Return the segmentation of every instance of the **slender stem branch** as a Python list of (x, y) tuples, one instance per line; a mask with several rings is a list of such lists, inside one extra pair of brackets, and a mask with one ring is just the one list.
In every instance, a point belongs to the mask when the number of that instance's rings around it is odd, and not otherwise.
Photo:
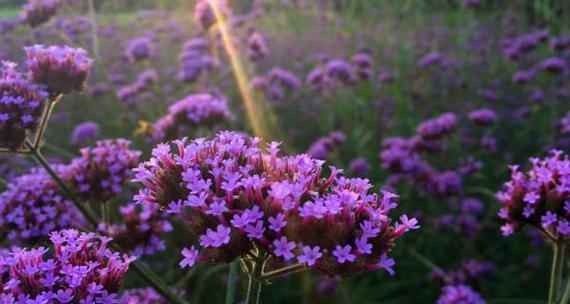
[(235, 261), (230, 264), (228, 277), (227, 288), (226, 293), (225, 304), (233, 304), (235, 300), (236, 286), (237, 277), (238, 269), (238, 263), (239, 262)]
[(434, 269), (440, 269), (434, 262), (430, 260), (426, 257), (420, 253), (416, 250), (412, 248), (409, 250), (410, 255), (413, 257), (429, 269), (433, 270)]
[(96, 59), (100, 62), (100, 57), (98, 39), (98, 28), (97, 17), (95, 9), (94, 1), (92, 0), (88, 0), (88, 5), (89, 17), (91, 25), (92, 50), (94, 55)]
[(559, 302), (560, 304), (565, 303), (569, 303), (570, 301), (570, 276), (567, 281), (565, 289), (563, 294), (562, 297), (561, 301)]
[(101, 216), (104, 224), (109, 225), (111, 224), (110, 220), (109, 211), (109, 202), (103, 202), (101, 205)]
[(130, 266), (142, 277), (143, 277), (148, 284), (159, 293), (167, 299), (168, 299), (169, 303), (180, 304), (187, 304), (187, 302), (173, 292), (154, 272), (147, 268), (145, 264), (140, 261), (134, 261)]
[(551, 273), (549, 294), (549, 298), (548, 303), (552, 304), (556, 304), (558, 300), (558, 295), (564, 262), (565, 248), (565, 244), (562, 239), (557, 241), (553, 243), (553, 259)]
[(252, 265), (252, 270), (249, 274), (249, 279), (246, 300), (246, 304), (260, 304), (260, 298), (263, 282), (261, 279), (265, 262), (265, 258), (263, 257), (257, 259)]
[[(63, 192), (64, 196), (71, 200), (89, 222), (93, 228), (98, 226), (99, 221), (98, 216), (88, 206), (83, 204), (74, 193), (63, 181), (53, 169), (38, 148), (34, 147), (32, 143), (26, 140), (26, 145), (35, 159), (48, 173), (57, 184)], [(159, 293), (172, 303), (179, 304), (186, 304), (186, 302), (169, 289), (165, 282), (153, 272), (149, 269), (140, 261), (134, 261), (131, 266), (145, 281)], [(118, 251), (124, 251), (119, 248), (117, 246)]]
[(262, 274), (262, 279), (265, 281), (271, 281), (291, 274), (303, 271), (305, 271), (307, 268), (305, 264), (298, 263), (300, 264), (296, 264), (275, 270), (268, 272)]
[(33, 144), (35, 148), (39, 147), (46, 131), (48, 123), (55, 105), (55, 104), (61, 100), (62, 96), (61, 94), (52, 99), (50, 98), (46, 107), (42, 115), (40, 125), (35, 137), (34, 142)]
[(85, 205), (81, 203), (77, 196), (74, 193), (63, 181), (53, 169), (38, 148), (28, 141), (26, 141), (26, 145), (29, 150), (34, 158), (46, 171), (58, 185), (63, 192), (66, 197), (71, 200), (88, 221), (91, 226), (97, 227), (99, 221), (96, 214), (89, 208)]

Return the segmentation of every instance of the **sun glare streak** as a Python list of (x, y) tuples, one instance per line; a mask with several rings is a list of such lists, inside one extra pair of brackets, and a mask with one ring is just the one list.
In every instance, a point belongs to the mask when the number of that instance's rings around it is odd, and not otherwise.
[(230, 59), (234, 76), (237, 82), (242, 99), (246, 108), (248, 118), (255, 135), (268, 140), (272, 138), (272, 131), (275, 130), (271, 111), (260, 101), (256, 102), (253, 96), (253, 93), (249, 85), (249, 78), (238, 51), (232, 42), (227, 23), (217, 3), (217, 0), (207, 0), (211, 7), (217, 22), (217, 26), (219, 29), (224, 47)]

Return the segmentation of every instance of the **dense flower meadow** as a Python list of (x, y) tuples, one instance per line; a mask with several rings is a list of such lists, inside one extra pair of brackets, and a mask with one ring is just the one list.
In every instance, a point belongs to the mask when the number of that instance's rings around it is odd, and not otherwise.
[(479, 0), (431, 1), (335, 1), (207, 0), (185, 1), (8, 0), (0, 4), (0, 304), (316, 303), (425, 303), (448, 304), (525, 303), (565, 304), (570, 302), (570, 130), (570, 9), (563, 1), (501, 1)]

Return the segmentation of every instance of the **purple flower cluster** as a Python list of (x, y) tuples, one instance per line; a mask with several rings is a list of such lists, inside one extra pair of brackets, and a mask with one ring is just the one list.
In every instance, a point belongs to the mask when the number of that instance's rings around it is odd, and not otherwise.
[(384, 192), (380, 196), (367, 193), (372, 186), (367, 180), (346, 178), (340, 175), (341, 170), (332, 167), (330, 176), (323, 176), (323, 161), (313, 159), (306, 155), (278, 157), (280, 143), (269, 143), (266, 152), (259, 148), (260, 138), (252, 138), (232, 132), (220, 132), (213, 140), (199, 139), (189, 142), (184, 139), (174, 141), (174, 150), (167, 144), (160, 144), (153, 151), (153, 157), (136, 168), (136, 180), (146, 187), (137, 197), (137, 201), (149, 204), (158, 204), (168, 212), (177, 214), (187, 222), (192, 232), (198, 236), (199, 245), (183, 249), (182, 267), (191, 266), (198, 261), (229, 262), (250, 252), (254, 245), (277, 258), (288, 260), (296, 259), (329, 275), (347, 275), (368, 269), (385, 269), (392, 274), (395, 261), (386, 255), (394, 245), (395, 240), (410, 230), (418, 228), (417, 221), (404, 215), (393, 225), (387, 213), (396, 206), (394, 193)]
[[(72, 202), (65, 199), (60, 193), (58, 187), (44, 170), (32, 169), (30, 173), (15, 178), (0, 195), (0, 238), (8, 238), (12, 243), (20, 245), (27, 245), (47, 236), (53, 231), (81, 226), (84, 221), (81, 215)], [(54, 167), (58, 172), (62, 167)]]
[(136, 80), (133, 83), (119, 88), (116, 92), (117, 97), (126, 104), (130, 106), (136, 104), (139, 97), (148, 90), (154, 83), (158, 81), (158, 73), (153, 69), (147, 69), (139, 73)]
[(121, 256), (107, 248), (110, 238), (97, 238), (94, 234), (82, 233), (72, 229), (51, 233), (50, 239), (53, 244), (53, 252), (43, 247), (32, 249), (16, 249), (0, 259), (0, 300), (4, 303), (51, 303), (108, 304), (117, 303), (117, 293), (122, 283), (122, 279), (134, 258), (126, 256)]
[(286, 91), (292, 91), (298, 89), (301, 85), (301, 81), (291, 72), (282, 68), (278, 67), (273, 67), (270, 71), (266, 76), (258, 76), (252, 79), (251, 84), (252, 87), (257, 90), (264, 90), (267, 96), (272, 100), (278, 100), (283, 99)]
[(449, 57), (442, 53), (440, 52), (434, 51), (427, 54), (421, 58), (419, 59), (418, 64), (421, 68), (426, 68), (431, 67), (438, 66), (442, 68), (446, 68), (451, 67), (452, 63)]
[(131, 150), (129, 141), (122, 139), (97, 141), (95, 146), (81, 149), (81, 156), (73, 159), (70, 164), (66, 166), (65, 172), (62, 176), (65, 181), (72, 185), (81, 198), (86, 201), (103, 203), (113, 198), (121, 191), (124, 184), (128, 179), (130, 175), (131, 169), (137, 166), (141, 152)]
[(568, 238), (570, 234), (570, 161), (561, 151), (553, 150), (550, 156), (543, 159), (534, 158), (530, 159), (532, 166), (526, 173), (519, 171), (519, 166), (511, 165), (511, 180), (504, 184), (504, 190), (497, 192), (496, 197), (503, 205), (499, 212), (499, 217), (507, 222), (501, 228), (503, 235), (507, 236), (526, 225), (534, 226), (544, 232), (549, 239)]
[(505, 39), (502, 44), (503, 44), (503, 52), (504, 56), (510, 60), (515, 61), (521, 59), (524, 55), (529, 53), (535, 49), (543, 42), (547, 41), (548, 37), (548, 31), (544, 30), (537, 30), (526, 34)]
[(559, 129), (560, 133), (567, 135), (570, 135), (570, 111), (568, 111), (562, 119), (560, 119), (559, 125)]
[(353, 174), (354, 175), (358, 177), (367, 177), (370, 170), (371, 170), (371, 166), (367, 159), (363, 157), (357, 157), (350, 162), (349, 168), (350, 170)]
[(22, 19), (27, 23), (33, 28), (38, 26), (48, 21), (51, 17), (55, 15), (60, 5), (60, 0), (29, 0), (28, 4), (25, 4), (22, 10), (21, 15)]
[(67, 94), (76, 91), (82, 91), (93, 61), (87, 55), (86, 51), (81, 48), (72, 48), (68, 46), (52, 46), (34, 45), (25, 48), (27, 58), (26, 62), (30, 71), (32, 80), (37, 83), (42, 84), (47, 86), (47, 90), (53, 98), (61, 94)]
[(382, 150), (379, 155), (382, 166), (390, 171), (392, 175), (389, 180), (389, 184), (391, 184), (405, 180), (411, 182), (416, 185), (424, 192), (437, 197), (459, 195), (462, 191), (462, 175), (467, 175), (474, 172), (465, 168), (459, 168), (455, 171), (449, 170), (444, 170), (440, 171), (433, 167), (424, 159), (422, 154), (430, 154), (441, 151), (442, 147), (442, 139), (455, 130), (456, 119), (454, 113), (446, 113), (436, 118), (425, 121), (416, 128), (417, 132), (415, 136), (409, 138), (395, 137), (385, 139), (382, 144)]
[(189, 40), (185, 43), (181, 52), (178, 57), (179, 63), (179, 69), (177, 77), (179, 80), (185, 83), (190, 83), (194, 82), (205, 72), (213, 69), (219, 65), (219, 62), (214, 58), (208, 54), (209, 42), (204, 38), (196, 38)]
[(118, 302), (118, 304), (168, 304), (168, 302), (152, 288), (142, 288), (138, 289), (129, 289), (125, 291)]
[(474, 260), (465, 260), (459, 269), (447, 273), (440, 269), (436, 269), (430, 273), (430, 277), (442, 286), (442, 293), (437, 302), (439, 304), (484, 304), (485, 302), (482, 298), (479, 293), (469, 286), (471, 284), (475, 284), (482, 276), (486, 276), (495, 271), (496, 267), (492, 263), (486, 262), (481, 262)]
[(333, 131), (327, 135), (318, 139), (311, 145), (307, 151), (307, 154), (314, 158), (322, 160), (328, 160), (332, 153), (340, 146), (345, 142), (346, 138), (345, 133), (338, 131)]
[(247, 41), (247, 55), (249, 59), (255, 62), (265, 58), (268, 52), (268, 48), (267, 43), (264, 36), (257, 31), (253, 30), (249, 34)]
[(71, 135), (70, 140), (74, 145), (80, 145), (86, 142), (91, 141), (98, 137), (100, 132), (100, 127), (98, 123), (90, 121), (84, 122), (76, 125)]
[(149, 255), (165, 249), (165, 244), (161, 237), (164, 234), (172, 230), (172, 227), (160, 210), (158, 205), (144, 204), (138, 209), (136, 204), (130, 204), (119, 208), (119, 212), (122, 219), (120, 224), (100, 224), (99, 229), (104, 235), (112, 237), (114, 241), (123, 249), (127, 251), (132, 252), (137, 256)]
[(437, 117), (427, 120), (423, 122), (418, 126), (416, 130), (419, 135), (423, 138), (428, 140), (432, 140), (439, 139), (445, 136), (455, 130), (456, 125), (457, 121), (455, 114), (450, 112), (447, 112)]
[(370, 54), (364, 53), (359, 53), (352, 56), (351, 61), (354, 67), (357, 76), (362, 80), (367, 80), (371, 79), (374, 75), (373, 64), (373, 60)]
[(468, 113), (468, 118), (475, 123), (482, 126), (488, 126), (492, 125), (497, 121), (497, 117), (496, 112), (492, 110), (487, 108), (483, 108), (481, 109), (475, 110)]
[[(215, 15), (213, 10), (210, 5), (209, 0), (197, 0), (194, 11), (194, 20), (205, 30), (207, 30), (215, 24), (217, 23)], [(229, 4), (227, 0), (217, 0), (213, 1), (222, 15), (227, 18), (230, 14)]]
[(436, 303), (439, 304), (484, 304), (486, 303), (479, 293), (478, 293), (470, 287), (466, 285), (450, 285), (442, 288), (442, 294), (438, 299)]
[(22, 146), (28, 132), (35, 132), (38, 127), (39, 121), (45, 104), (47, 100), (48, 94), (43, 87), (29, 82), (25, 76), (17, 71), (15, 63), (7, 62), (2, 62), (0, 69), (0, 147), (12, 150), (16, 150)]
[(359, 80), (368, 80), (372, 78), (374, 74), (372, 57), (366, 53), (358, 53), (353, 55), (350, 61), (347, 61), (343, 59), (334, 59), (328, 60), (325, 64), (319, 65), (309, 72), (306, 77), (306, 81), (313, 89), (318, 90), (330, 87), (336, 87), (342, 85), (348, 86)]
[(151, 59), (157, 55), (157, 51), (154, 41), (149, 37), (143, 36), (139, 37), (129, 40), (124, 52), (125, 57), (132, 62), (138, 62), (147, 59)]
[(477, 232), (481, 227), (481, 219), (484, 210), (484, 206), (482, 202), (475, 199), (468, 198), (461, 201), (458, 206), (453, 206), (458, 211), (457, 214), (446, 214), (436, 218), (436, 223), (441, 226), (446, 228), (450, 228), (456, 231), (461, 235), (470, 236)]
[(185, 127), (204, 126), (212, 126), (222, 122), (233, 120), (233, 116), (229, 110), (227, 100), (223, 96), (206, 93), (195, 94), (190, 95), (172, 105), (168, 109), (168, 114), (156, 122), (153, 127), (153, 138), (159, 140), (167, 140), (176, 138)]

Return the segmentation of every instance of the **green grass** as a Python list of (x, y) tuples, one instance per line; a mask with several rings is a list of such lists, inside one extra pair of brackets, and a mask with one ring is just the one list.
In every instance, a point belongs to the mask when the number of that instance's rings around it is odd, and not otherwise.
[(11, 18), (18, 17), (19, 15), (20, 9), (14, 8), (0, 8), (0, 19)]

